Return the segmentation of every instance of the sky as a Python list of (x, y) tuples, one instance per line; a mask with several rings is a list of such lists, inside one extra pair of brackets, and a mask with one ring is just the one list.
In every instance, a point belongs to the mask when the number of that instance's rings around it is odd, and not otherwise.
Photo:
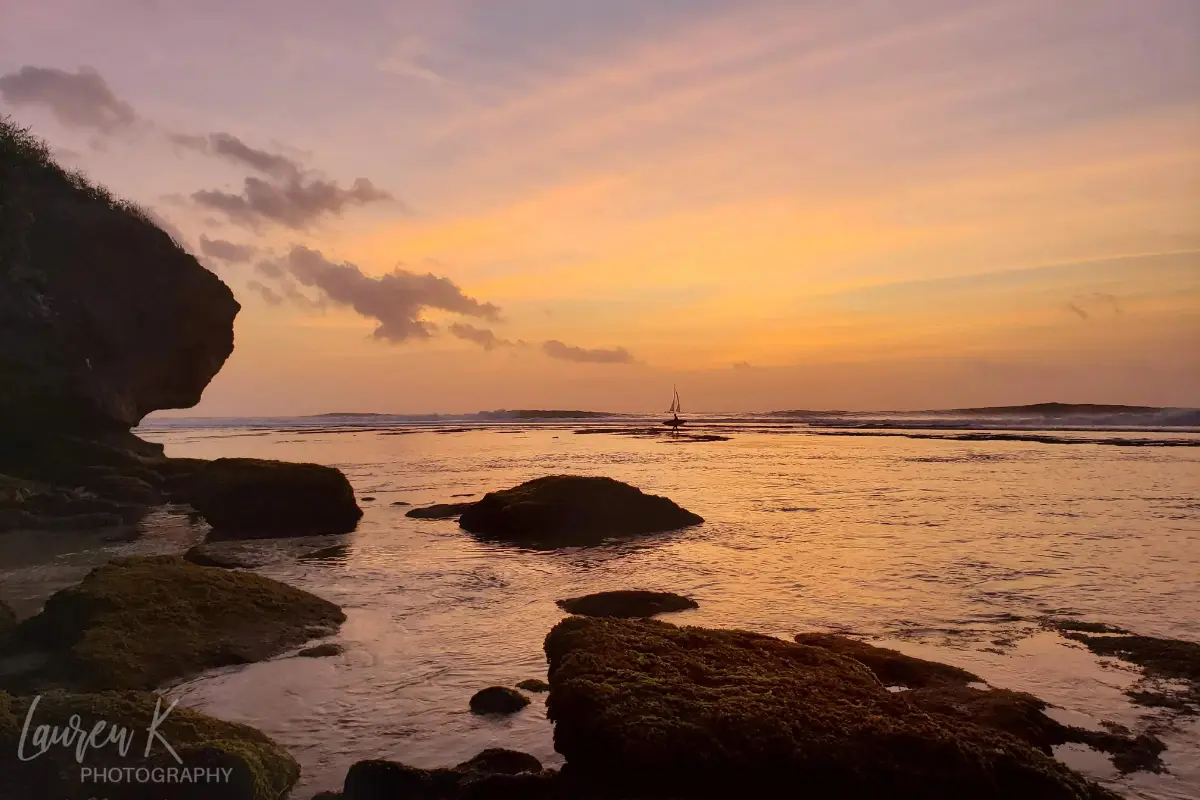
[(241, 303), (232, 356), (189, 415), (266, 415), (332, 412), (453, 413), (502, 408), (665, 409), (677, 384), (686, 411), (945, 408), (1054, 401), (1200, 406), (1200, 3), (1195, 0), (737, 0), (350, 0), (334, 4), (312, 0), (0, 0), (0, 111), (49, 141), (59, 159), (152, 211), (177, 240), (228, 283)]

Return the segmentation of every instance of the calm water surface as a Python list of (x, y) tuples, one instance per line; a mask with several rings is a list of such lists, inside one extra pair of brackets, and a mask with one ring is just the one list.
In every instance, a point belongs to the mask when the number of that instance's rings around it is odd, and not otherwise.
[[(907, 652), (965, 666), (996, 686), (1028, 690), (1063, 708), (1055, 713), (1073, 724), (1166, 725), (1168, 774), (1118, 777), (1105, 758), (1064, 749), (1061, 757), (1133, 798), (1200, 798), (1200, 727), (1195, 718), (1170, 719), (1130, 705), (1122, 694), (1138, 675), (1039, 628), (1038, 621), (1057, 615), (1110, 622), (1144, 634), (1200, 641), (1200, 448), (945, 441), (885, 436), (822, 436), (783, 432), (739, 432), (726, 442), (675, 442), (534, 426), (448, 432), (384, 430), (341, 431), (165, 426), (142, 433), (178, 457), (254, 456), (335, 464), (347, 473), (359, 496), (375, 496), (355, 534), (255, 543), (248, 548), (267, 562), (259, 571), (342, 604), (349, 619), (335, 639), (347, 649), (334, 659), (281, 659), (203, 676), (172, 689), (188, 705), (261, 728), (286, 746), (304, 766), (296, 798), (339, 787), (348, 766), (363, 758), (387, 758), (427, 767), (456, 763), (491, 745), (520, 749), (558, 765), (542, 700), (507, 720), (480, 719), (467, 712), (467, 699), (479, 688), (545, 675), (542, 639), (562, 615), (554, 600), (608, 588), (667, 589), (696, 597), (701, 609), (664, 617), (678, 623), (744, 628), (785, 637), (807, 630), (846, 630)], [(703, 526), (638, 541), (590, 549), (538, 552), (476, 541), (451, 522), (408, 519), (396, 500), (421, 505), (505, 487), (555, 471), (610, 476), (671, 498), (707, 518)], [(111, 553), (179, 548), (203, 534), (203, 527), (164, 517), (138, 542), (62, 546), (52, 559), (7, 554), (6, 591), (27, 607)], [(297, 560), (296, 554), (341, 542), (348, 547), (326, 560)]]

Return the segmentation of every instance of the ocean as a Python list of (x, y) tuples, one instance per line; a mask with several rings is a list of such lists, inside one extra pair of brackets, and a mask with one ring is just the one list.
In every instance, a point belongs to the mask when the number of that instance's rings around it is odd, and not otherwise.
[[(1061, 759), (1132, 798), (1200, 798), (1200, 719), (1132, 705), (1124, 693), (1139, 677), (1131, 666), (1094, 655), (1045, 626), (1050, 621), (1069, 618), (1111, 623), (1145, 635), (1200, 641), (1200, 415), (1187, 409), (1127, 410), (1065, 408), (904, 414), (813, 412), (689, 415), (681, 437), (664, 434), (661, 415), (575, 415), (517, 412), (454, 416), (333, 415), (280, 419), (150, 419), (137, 432), (177, 457), (247, 456), (320, 462), (342, 468), (360, 496), (366, 516), (351, 535), (251, 542), (234, 546), (264, 573), (342, 604), (349, 618), (336, 640), (346, 651), (329, 659), (284, 658), (205, 674), (169, 690), (185, 705), (260, 728), (287, 747), (304, 767), (296, 798), (339, 787), (349, 765), (364, 758), (386, 758), (424, 767), (453, 765), (492, 745), (523, 750), (557, 766), (542, 694), (524, 711), (504, 720), (475, 717), (466, 706), (476, 689), (545, 676), (543, 636), (564, 615), (554, 601), (605, 589), (638, 588), (673, 591), (696, 598), (701, 608), (662, 617), (679, 624), (743, 628), (787, 638), (804, 631), (844, 631), (913, 655), (964, 666), (994, 686), (1029, 691), (1056, 705), (1055, 716), (1076, 726), (1116, 723), (1163, 736), (1168, 773), (1120, 775), (1102, 755), (1074, 746), (1058, 749)], [(451, 521), (407, 518), (408, 507), (463, 500), (554, 472), (610, 476), (673, 499), (706, 519), (699, 527), (595, 548), (534, 551), (476, 540)], [(85, 533), (35, 542), (0, 537), (0, 577), (19, 612), (30, 613), (50, 593), (115, 554), (180, 551), (203, 536), (206, 527), (168, 509), (147, 518), (140, 538), (109, 542)], [(321, 559), (301, 556), (338, 545)]]

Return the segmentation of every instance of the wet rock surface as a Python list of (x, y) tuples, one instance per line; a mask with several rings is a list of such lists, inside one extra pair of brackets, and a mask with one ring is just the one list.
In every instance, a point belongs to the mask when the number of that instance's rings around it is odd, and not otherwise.
[(298, 657), (311, 658), (320, 658), (336, 656), (341, 654), (345, 651), (343, 645), (335, 643), (324, 643), (300, 650), (297, 654)]
[(549, 691), (549, 685), (546, 681), (539, 679), (525, 679), (516, 684), (516, 688), (535, 693), (540, 693)]
[(355, 500), (353, 489), (344, 475), (335, 468), (314, 464), (278, 462), (255, 459), (223, 458), (207, 463), (196, 475), (189, 496), (190, 503), (214, 527), (211, 535), (217, 538), (268, 537), (347, 533), (355, 529), (362, 513)]
[(690, 598), (673, 593), (639, 590), (618, 590), (598, 593), (557, 601), (559, 607), (572, 614), (596, 617), (641, 618), (651, 617), (657, 614), (699, 608), (699, 604)]
[(516, 751), (494, 748), (483, 751), (473, 758), (452, 768), (420, 769), (394, 762), (378, 760), (358, 762), (351, 767), (345, 779), (342, 794), (325, 794), (326, 800), (377, 800), (406, 798), (412, 800), (530, 800), (566, 797), (557, 793), (557, 773), (546, 771), (535, 757)]
[(597, 544), (609, 538), (632, 536), (673, 530), (702, 523), (701, 517), (680, 507), (668, 498), (643, 493), (640, 489), (610, 478), (561, 475), (553, 475), (533, 480), (507, 490), (489, 493), (462, 513), (458, 523), (465, 530), (484, 538), (538, 546), (558, 547)]
[(808, 796), (914, 798), (1114, 798), (1112, 793), (1068, 769), (1036, 747), (1006, 731), (976, 723), (965, 715), (936, 712), (916, 705), (907, 697), (911, 692), (892, 694), (866, 664), (825, 647), (796, 644), (752, 633), (677, 627), (657, 621), (571, 617), (556, 625), (544, 644), (550, 664), (549, 716), (555, 723), (555, 748), (566, 757), (570, 772), (613, 790), (663, 797), (771, 796), (772, 787), (801, 787)]
[(20, 623), (10, 638), (5, 656), (24, 656), (31, 669), (5, 671), (0, 663), (0, 687), (16, 692), (51, 690), (94, 691), (113, 689), (151, 689), (171, 679), (210, 669), (266, 659), (322, 635), (332, 633), (346, 619), (339, 607), (314, 595), (253, 573), (198, 566), (175, 557), (160, 556), (117, 560), (91, 571), (80, 584), (51, 595), (41, 613)]

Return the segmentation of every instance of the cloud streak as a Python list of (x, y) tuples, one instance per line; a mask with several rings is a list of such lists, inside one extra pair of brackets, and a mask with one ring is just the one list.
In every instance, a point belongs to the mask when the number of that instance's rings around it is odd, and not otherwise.
[(251, 147), (234, 135), (224, 132), (217, 132), (206, 135), (197, 135), (178, 133), (169, 134), (168, 139), (172, 144), (204, 154), (218, 157), (239, 165), (244, 166), (271, 177), (283, 180), (299, 178), (303, 171), (301, 165), (295, 160), (283, 155)]
[(590, 349), (569, 345), (557, 340), (548, 340), (542, 344), (542, 352), (551, 358), (579, 363), (612, 364), (632, 364), (635, 360), (633, 356), (625, 347), (618, 347), (607, 349)]
[(394, 199), (391, 194), (376, 187), (367, 178), (359, 178), (348, 188), (343, 188), (335, 182), (296, 176), (275, 183), (249, 175), (244, 180), (242, 193), (236, 194), (214, 190), (200, 190), (191, 195), (194, 202), (201, 207), (224, 214), (233, 223), (257, 231), (267, 222), (274, 223), (296, 230), (306, 229), (323, 217), (341, 214), (350, 207)]
[(13, 107), (40, 106), (48, 109), (64, 127), (94, 130), (102, 134), (109, 135), (131, 129), (140, 119), (130, 104), (118, 98), (101, 75), (90, 67), (82, 67), (74, 73), (59, 69), (24, 65), (17, 71), (0, 76), (0, 97)]
[(464, 323), (454, 323), (449, 326), (449, 332), (457, 338), (472, 342), (480, 346), (487, 351), (491, 351), (497, 348), (507, 348), (526, 345), (521, 341), (513, 341), (499, 337), (491, 330), (477, 327)]

